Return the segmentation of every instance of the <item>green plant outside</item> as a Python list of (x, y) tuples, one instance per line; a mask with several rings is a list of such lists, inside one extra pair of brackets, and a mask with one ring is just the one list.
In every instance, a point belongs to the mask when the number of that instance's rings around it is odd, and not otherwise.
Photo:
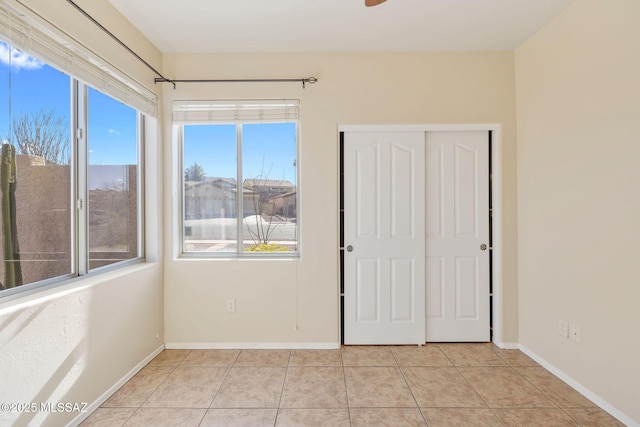
[(249, 248), (245, 249), (246, 252), (291, 252), (286, 246), (273, 243), (262, 243), (260, 244), (256, 244)]
[(11, 144), (2, 144), (1, 150), (0, 169), (0, 191), (1, 195), (0, 202), (1, 208), (2, 238), (2, 249), (4, 265), (4, 284), (0, 283), (0, 289), (7, 289), (22, 285), (22, 275), (18, 245), (16, 218), (16, 205), (15, 196), (17, 175), (16, 164), (16, 152), (15, 147)]

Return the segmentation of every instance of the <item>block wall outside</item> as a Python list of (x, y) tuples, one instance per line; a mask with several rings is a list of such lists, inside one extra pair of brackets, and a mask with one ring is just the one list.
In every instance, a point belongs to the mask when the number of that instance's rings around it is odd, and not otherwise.
[[(46, 165), (42, 159), (34, 156), (18, 155), (15, 200), (16, 223), (19, 260), (24, 284), (65, 275), (71, 272), (72, 216), (71, 207), (71, 174), (69, 165)], [(90, 190), (89, 201), (91, 207), (89, 221), (90, 249), (90, 267), (94, 268), (120, 260), (135, 257), (137, 252), (137, 169), (135, 165), (127, 165), (125, 175), (128, 182), (119, 189), (106, 187)], [(0, 282), (4, 283), (4, 263), (0, 262)], [(108, 168), (112, 166), (91, 165), (90, 172), (97, 168)], [(0, 260), (4, 262), (4, 256), (0, 250)]]

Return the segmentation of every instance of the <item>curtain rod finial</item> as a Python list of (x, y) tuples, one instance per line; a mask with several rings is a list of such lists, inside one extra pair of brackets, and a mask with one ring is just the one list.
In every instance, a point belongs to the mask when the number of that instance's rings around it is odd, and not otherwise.
[(306, 83), (313, 84), (317, 82), (317, 78), (313, 77), (309, 77), (307, 78), (303, 78), (302, 81), (302, 86), (304, 90), (305, 86)]

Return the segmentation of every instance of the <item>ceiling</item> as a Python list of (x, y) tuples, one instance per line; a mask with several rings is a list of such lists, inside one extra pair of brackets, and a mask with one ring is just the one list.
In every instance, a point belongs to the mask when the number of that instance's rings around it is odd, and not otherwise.
[(363, 0), (179, 0), (108, 0), (159, 49), (165, 53), (198, 53), (376, 51), (512, 50), (550, 21), (573, 0), (390, 0), (378, 6), (366, 8)]

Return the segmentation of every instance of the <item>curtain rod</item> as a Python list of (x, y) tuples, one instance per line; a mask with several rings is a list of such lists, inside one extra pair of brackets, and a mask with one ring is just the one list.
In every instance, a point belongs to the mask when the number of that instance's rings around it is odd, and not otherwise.
[(77, 10), (94, 24), (109, 36), (138, 60), (154, 73), (161, 78), (164, 78), (162, 74), (141, 57), (127, 45), (90, 15), (73, 1), (71, 0), (66, 1), (73, 6)]
[(167, 79), (162, 77), (160, 78), (155, 78), (155, 83), (172, 83), (175, 89), (176, 83), (253, 83), (270, 82), (274, 83), (289, 82), (301, 82), (304, 90), (306, 83), (313, 84), (319, 80), (315, 77), (301, 78), (279, 79), (275, 78), (271, 79)]
[(252, 82), (301, 82), (304, 90), (306, 83), (313, 84), (317, 82), (317, 78), (313, 77), (294, 79), (183, 79), (168, 79), (164, 76), (110, 31), (101, 24), (94, 18), (72, 0), (65, 0), (89, 20), (126, 50), (155, 74), (159, 77), (154, 79), (154, 83), (169, 83), (173, 85), (174, 89), (176, 88), (176, 83), (229, 83)]

